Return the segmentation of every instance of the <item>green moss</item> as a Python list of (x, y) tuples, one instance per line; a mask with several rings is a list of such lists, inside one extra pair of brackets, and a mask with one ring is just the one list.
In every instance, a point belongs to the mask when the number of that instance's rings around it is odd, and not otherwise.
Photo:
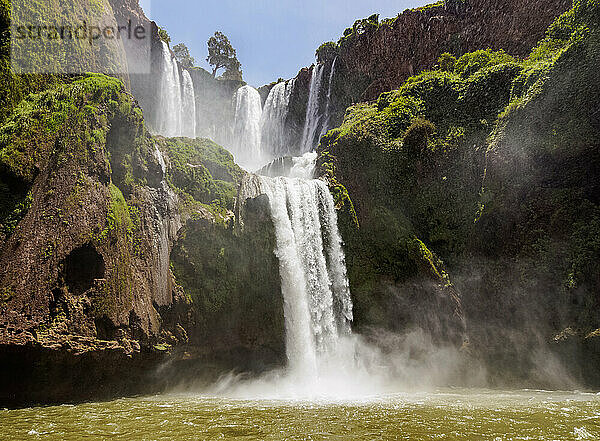
[(33, 200), (31, 192), (26, 193), (24, 197), (18, 192), (12, 192), (9, 186), (3, 185), (0, 181), (0, 189), (3, 190), (0, 199), (2, 202), (0, 206), (0, 232), (6, 237), (12, 234), (18, 224), (25, 215), (29, 209)]
[(316, 51), (315, 55), (318, 63), (323, 63), (331, 61), (337, 57), (339, 53), (339, 45), (335, 42), (326, 42), (321, 45)]
[(443, 53), (438, 59), (437, 63), (439, 67), (440, 70), (447, 72), (454, 72), (457, 60), (452, 54), (448, 53)]
[(189, 221), (181, 233), (171, 255), (172, 269), (177, 281), (193, 301), (193, 311), (196, 324), (189, 338), (211, 345), (218, 351), (222, 346), (226, 335), (226, 350), (243, 347), (251, 351), (261, 348), (283, 354), (283, 309), (277, 258), (273, 252), (275, 248), (275, 235), (268, 208), (268, 200), (264, 197), (246, 201), (244, 208), (244, 229), (236, 230), (230, 226), (201, 219)]
[(221, 209), (233, 209), (238, 186), (244, 173), (234, 162), (232, 155), (224, 149), (208, 139), (198, 139), (192, 140), (184, 138), (161, 139), (162, 148), (167, 152), (171, 166), (167, 174), (168, 180), (178, 191), (188, 194), (195, 201), (214, 208), (217, 213)]
[(114, 231), (120, 231), (130, 233), (133, 228), (133, 223), (130, 216), (130, 210), (120, 189), (113, 184), (109, 184), (110, 196), (110, 204), (108, 212), (107, 221), (109, 230)]
[(14, 296), (14, 290), (13, 288), (9, 286), (10, 287), (4, 287), (0, 288), (0, 304), (9, 302)]
[(467, 77), (484, 68), (502, 64), (517, 62), (514, 58), (503, 51), (493, 51), (490, 49), (486, 49), (464, 54), (457, 60), (454, 66), (454, 72), (463, 77)]
[(157, 344), (153, 346), (154, 350), (158, 351), (159, 352), (167, 352), (171, 349), (171, 345), (170, 345), (166, 343), (160, 343), (162, 344)]
[[(89, 115), (88, 108), (100, 109), (104, 112), (110, 111), (105, 103), (112, 98), (122, 102), (130, 99), (125, 92), (122, 82), (116, 79), (99, 74), (91, 74), (84, 77), (79, 78), (68, 84), (61, 84), (41, 93), (30, 95), (18, 105), (11, 116), (0, 129), (0, 166), (14, 177), (30, 183), (33, 179), (40, 164), (46, 161), (55, 148), (53, 143), (59, 132), (62, 136), (69, 134), (79, 139), (79, 143), (84, 144), (80, 138), (82, 134), (86, 135), (85, 141), (96, 143), (103, 141), (103, 135), (99, 132), (93, 133), (89, 131), (90, 120), (96, 118), (96, 114)], [(35, 139), (35, 144), (30, 143)]]
[(369, 17), (361, 20), (356, 20), (352, 27), (345, 30), (342, 37), (338, 41), (338, 46), (343, 47), (349, 45), (356, 37), (362, 34), (376, 31), (379, 26), (379, 14), (374, 14)]

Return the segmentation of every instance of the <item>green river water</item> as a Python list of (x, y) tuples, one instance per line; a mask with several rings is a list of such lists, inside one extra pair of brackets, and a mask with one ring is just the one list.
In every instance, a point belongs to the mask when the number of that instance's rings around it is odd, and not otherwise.
[(600, 394), (574, 392), (508, 391), (445, 389), (432, 392), (403, 394), (365, 398), (358, 401), (337, 401), (235, 400), (188, 394), (179, 394), (121, 399), (109, 402), (0, 411), (0, 437), (3, 441), (18, 440), (248, 440), (347, 440), (351, 439), (368, 440), (382, 439), (415, 440), (588, 440), (600, 439)]

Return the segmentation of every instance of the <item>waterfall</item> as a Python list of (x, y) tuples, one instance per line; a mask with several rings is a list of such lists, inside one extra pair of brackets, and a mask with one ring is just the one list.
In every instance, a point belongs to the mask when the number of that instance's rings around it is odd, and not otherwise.
[(349, 333), (352, 316), (352, 304), (349, 291), (344, 258), (333, 199), (326, 184), (320, 180), (278, 177), (274, 178), (260, 177), (262, 190), (268, 195), (276, 236), (276, 254), (279, 259), (285, 318), (286, 348), (290, 371), (305, 378), (314, 378), (318, 375), (320, 357), (336, 350), (338, 341), (341, 336)]
[(302, 147), (302, 153), (312, 151), (315, 147), (315, 136), (317, 133), (321, 119), (319, 111), (320, 92), (324, 68), (324, 64), (317, 64), (313, 69), (309, 90), (309, 97), (307, 105), (306, 116), (301, 145)]
[(312, 179), (314, 175), (314, 171), (316, 167), (316, 161), (318, 156), (317, 152), (306, 152), (303, 156), (299, 157), (292, 157), (292, 166), (290, 170), (289, 175), (291, 177), (308, 179)]
[(187, 70), (183, 70), (183, 104), (181, 109), (182, 117), (182, 135), (187, 137), (194, 138), (196, 135), (196, 109), (194, 87), (190, 74)]
[(260, 131), (262, 108), (261, 100), (259, 92), (250, 86), (246, 85), (238, 89), (234, 96), (235, 108), (234, 131), (234, 142), (235, 146), (233, 152), (236, 162), (243, 167), (254, 170), (264, 164), (261, 148), (261, 136)]
[(159, 95), (159, 107), (155, 113), (155, 128), (159, 134), (169, 137), (186, 136), (191, 138), (195, 137), (196, 127), (195, 95), (193, 83), (189, 72), (185, 69), (180, 76), (180, 69), (177, 61), (172, 55), (167, 43), (162, 42), (162, 68)]
[(275, 85), (271, 90), (266, 100), (261, 119), (261, 148), (263, 152), (273, 158), (282, 157), (290, 154), (289, 147), (289, 138), (285, 127), (285, 123), (288, 112), (290, 97), (294, 88), (296, 79), (285, 82), (281, 82)]
[(328, 86), (327, 99), (325, 113), (324, 121), (320, 135), (320, 137), (327, 133), (330, 123), (330, 109), (332, 88), (333, 80), (335, 72), (335, 68), (337, 60), (337, 56), (333, 61), (329, 77)]
[(170, 137), (175, 136), (179, 136), (181, 131), (181, 91), (179, 74), (179, 70), (176, 62), (173, 58), (167, 44), (162, 41), (163, 66), (161, 78), (160, 97), (160, 107), (158, 111), (158, 129), (160, 134)]
[(276, 158), (258, 170), (256, 174), (263, 176), (273, 177), (282, 176), (288, 176), (292, 167), (294, 165), (292, 157), (285, 156), (285, 157)]

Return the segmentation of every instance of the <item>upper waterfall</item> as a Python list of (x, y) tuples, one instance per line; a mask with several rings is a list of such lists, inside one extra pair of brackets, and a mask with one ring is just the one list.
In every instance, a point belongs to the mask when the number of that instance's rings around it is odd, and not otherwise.
[(330, 120), (331, 115), (330, 114), (331, 101), (333, 80), (334, 80), (335, 70), (337, 60), (337, 56), (332, 63), (328, 83), (328, 89), (326, 101), (326, 107), (323, 120), (324, 121), (321, 129), (320, 138), (329, 130)]
[(179, 77), (179, 72), (176, 61), (172, 57), (169, 47), (165, 42), (162, 42), (162, 67), (160, 89), (160, 107), (157, 113), (158, 132), (163, 135), (171, 137), (179, 135), (181, 130), (181, 91)]
[(271, 90), (266, 100), (261, 119), (261, 148), (264, 153), (272, 158), (282, 157), (290, 154), (290, 142), (289, 135), (286, 130), (285, 124), (288, 113), (290, 98), (295, 85), (296, 79), (285, 82), (281, 82), (275, 85)]
[(187, 137), (194, 138), (196, 135), (196, 109), (194, 87), (190, 74), (187, 70), (183, 70), (183, 90), (182, 121), (182, 135)]
[(193, 82), (188, 71), (184, 70), (180, 76), (180, 66), (165, 42), (161, 42), (162, 64), (159, 97), (160, 106), (156, 111), (154, 117), (155, 130), (160, 134), (169, 137), (184, 136), (195, 137), (196, 126), (195, 97)]
[(251, 86), (246, 85), (238, 89), (234, 95), (235, 111), (235, 116), (233, 133), (234, 137), (234, 144), (233, 152), (236, 162), (243, 167), (254, 170), (261, 166), (265, 162), (261, 148), (261, 135), (260, 128), (261, 124), (262, 106), (259, 92)]
[(324, 69), (324, 64), (317, 64), (313, 69), (309, 91), (309, 95), (306, 112), (305, 122), (301, 144), (302, 153), (308, 152), (314, 149), (316, 140), (315, 141), (315, 136), (318, 132), (319, 125), (321, 121), (321, 117), (319, 110), (320, 98), (320, 94)]

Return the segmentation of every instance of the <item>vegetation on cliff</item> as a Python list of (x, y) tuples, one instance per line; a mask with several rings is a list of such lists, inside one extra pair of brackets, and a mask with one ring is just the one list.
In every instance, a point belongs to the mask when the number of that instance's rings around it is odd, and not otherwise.
[[(45, 345), (69, 340), (71, 334), (98, 339), (155, 342), (168, 327), (167, 322), (161, 326), (158, 310), (181, 300), (170, 275), (168, 253), (178, 228), (186, 218), (224, 219), (232, 208), (242, 172), (227, 151), (208, 140), (170, 139), (150, 136), (145, 127), (142, 112), (120, 80), (99, 74), (90, 74), (72, 79), (23, 100), (0, 129), (0, 185), (4, 190), (0, 210), (0, 285), (3, 311), (15, 311), (7, 316), (19, 339), (29, 339)], [(0, 338), (5, 344), (17, 336), (3, 333)], [(25, 267), (35, 267), (37, 271), (21, 274)], [(172, 332), (185, 340), (185, 332)]]
[[(600, 116), (594, 96), (600, 96), (596, 79), (600, 62), (598, 38), (600, 4), (597, 0), (576, 0), (572, 9), (557, 19), (528, 58), (521, 61), (501, 51), (481, 50), (456, 57), (445, 53), (438, 62), (438, 68), (409, 78), (398, 90), (382, 94), (377, 101), (349, 107), (341, 127), (328, 133), (319, 146), (321, 167), (336, 187), (344, 186), (352, 200), (361, 227), (357, 231), (347, 219), (344, 224), (350, 279), (356, 306), (357, 325), (396, 324), (390, 318), (373, 317), (375, 311), (386, 314), (400, 299), (410, 299), (420, 272), (410, 246), (418, 237), (425, 247), (441, 258), (463, 296), (463, 305), (480, 350), (501, 354), (503, 334), (494, 327), (508, 324), (516, 329), (526, 329), (531, 319), (541, 320), (540, 331), (547, 342), (567, 325), (579, 330), (583, 336), (599, 326), (597, 291), (598, 234), (598, 131)], [(514, 311), (514, 301), (521, 306)]]
[(179, 193), (183, 200), (190, 204), (189, 208), (193, 208), (194, 204), (199, 204), (215, 214), (220, 219), (227, 217), (226, 210), (233, 210), (238, 188), (242, 178), (243, 172), (234, 162), (233, 157), (230, 153), (210, 140), (198, 138), (193, 140), (182, 138), (161, 138), (159, 141), (160, 149), (166, 151), (170, 164), (167, 175), (169, 181)]
[(244, 201), (243, 211), (245, 220), (243, 228), (211, 222), (201, 219), (189, 221), (182, 231), (171, 255), (172, 268), (176, 278), (192, 301), (194, 325), (190, 331), (190, 340), (201, 346), (211, 346), (212, 356), (223, 357), (230, 368), (262, 369), (253, 365), (255, 359), (263, 362), (280, 363), (284, 357), (283, 300), (281, 295), (278, 260), (273, 251), (275, 247), (275, 236), (267, 200), (265, 196)]

